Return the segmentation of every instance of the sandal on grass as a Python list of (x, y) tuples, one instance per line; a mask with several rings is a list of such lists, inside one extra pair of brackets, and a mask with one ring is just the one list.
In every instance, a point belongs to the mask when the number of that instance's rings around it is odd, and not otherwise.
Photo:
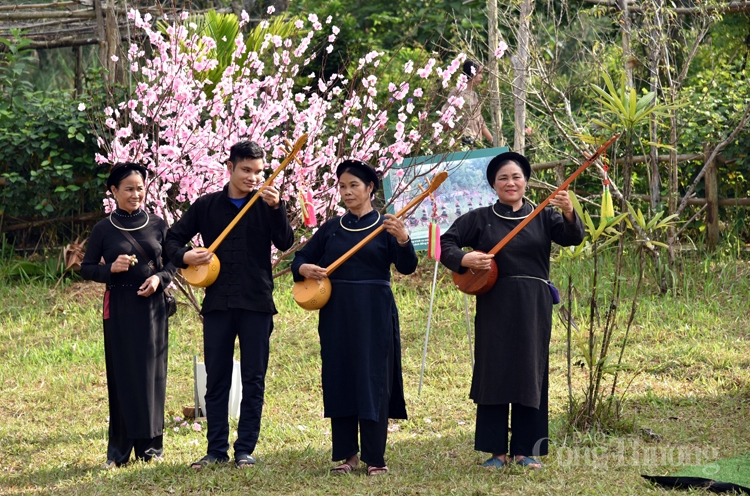
[(254, 466), (256, 462), (255, 458), (249, 454), (241, 454), (235, 456), (235, 466), (238, 468), (249, 468)]
[(114, 460), (108, 459), (102, 466), (103, 471), (104, 470), (109, 470), (114, 469), (118, 466)]
[(504, 462), (499, 458), (493, 456), (484, 462), (482, 466), (485, 467), (497, 468), (501, 468), (505, 466), (505, 462)]
[(208, 454), (203, 457), (199, 460), (190, 464), (190, 468), (196, 470), (200, 470), (207, 466), (219, 463), (225, 463), (229, 461), (228, 459), (218, 458), (212, 455)]
[(336, 475), (350, 474), (354, 471), (355, 467), (351, 464), (347, 462), (343, 463), (330, 469), (330, 473)]
[(386, 475), (387, 474), (389, 470), (387, 466), (379, 467), (372, 466), (368, 466), (367, 469), (367, 475), (370, 476)]
[(530, 457), (525, 456), (515, 460), (515, 464), (532, 469), (541, 469), (543, 466), (543, 464)]

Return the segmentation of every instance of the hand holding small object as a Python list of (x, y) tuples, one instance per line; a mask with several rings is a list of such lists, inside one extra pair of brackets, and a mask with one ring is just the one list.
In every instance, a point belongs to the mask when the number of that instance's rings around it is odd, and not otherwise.
[(134, 255), (121, 254), (111, 265), (110, 269), (112, 273), (117, 273), (124, 272), (128, 271), (129, 267), (134, 265), (138, 262)]

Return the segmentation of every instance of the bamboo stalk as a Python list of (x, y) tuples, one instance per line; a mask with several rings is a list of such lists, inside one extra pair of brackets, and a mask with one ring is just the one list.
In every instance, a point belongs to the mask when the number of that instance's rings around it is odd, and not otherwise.
[[(750, 11), (750, 2), (730, 2), (726, 4), (708, 7), (686, 7), (664, 8), (663, 11), (680, 15), (706, 14), (715, 13), (726, 13)], [(614, 9), (620, 9), (618, 4), (610, 0), (583, 0), (587, 3), (602, 5)], [(635, 13), (642, 13), (646, 11), (643, 7), (635, 6), (634, 3), (629, 1), (628, 4), (628, 11)]]
[(8, 25), (0, 25), (0, 32), (6, 33), (4, 32), (10, 33), (12, 29), (20, 29), (24, 30), (28, 29), (45, 27), (50, 26), (54, 26), (64, 24), (80, 23), (85, 21), (78, 19), (59, 19), (53, 21), (37, 23), (25, 25), (12, 24)]
[(5, 20), (10, 21), (25, 20), (48, 19), (92, 19), (96, 17), (94, 10), (90, 9), (78, 9), (73, 11), (61, 12), (0, 12), (0, 21)]
[(0, 6), (0, 11), (11, 10), (35, 9), (54, 8), (71, 6), (76, 5), (80, 5), (80, 2), (76, 1), (69, 1), (65, 2), (56, 2), (44, 4), (23, 4)]
[(99, 220), (106, 215), (102, 212), (98, 212), (96, 213), (88, 213), (75, 216), (71, 216), (59, 218), (54, 218), (9, 225), (2, 226), (2, 232), (17, 231), (41, 226), (55, 222), (78, 222), (95, 220)]
[[(577, 164), (570, 160), (560, 160), (556, 161), (547, 162), (530, 165), (533, 170), (542, 170), (554, 168), (558, 166), (576, 166)], [(684, 154), (680, 155), (677, 155), (677, 162), (684, 162), (696, 160), (702, 160), (705, 158), (704, 154)], [(640, 155), (632, 157), (632, 163), (645, 163), (647, 162), (652, 158), (648, 155)], [(670, 156), (668, 155), (658, 155), (658, 162), (670, 162)], [(610, 159), (611, 164), (621, 163), (625, 161), (622, 159)]]

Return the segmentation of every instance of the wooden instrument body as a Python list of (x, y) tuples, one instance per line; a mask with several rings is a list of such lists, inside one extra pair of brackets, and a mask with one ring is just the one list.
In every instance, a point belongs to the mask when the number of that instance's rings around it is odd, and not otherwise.
[[(461, 274), (456, 272), (451, 273), (455, 285), (463, 292), (472, 295), (480, 295), (489, 291), (494, 285), (498, 276), (498, 269), (495, 260), (490, 260), (491, 267), (487, 270), (476, 270), (468, 269), (465, 273)], [(477, 250), (479, 253), (483, 253)]]
[[(192, 286), (199, 287), (207, 287), (213, 284), (217, 278), (220, 271), (220, 262), (216, 254), (213, 254), (213, 256), (208, 264), (196, 265), (190, 265), (186, 268), (180, 269), (183, 276)], [(198, 247), (194, 250), (206, 251), (206, 248)]]
[[(592, 155), (551, 194), (541, 203), (494, 247), (486, 253), (495, 255), (538, 215), (546, 208), (552, 198), (562, 191), (566, 190), (573, 180), (594, 162), (621, 134), (617, 133), (606, 142)], [(478, 271), (474, 272), (470, 270), (462, 274), (453, 272), (453, 280), (460, 291), (473, 295), (481, 295), (490, 290), (497, 280), (497, 264), (492, 260), (492, 268), (487, 271)], [(492, 274), (494, 269), (494, 278)]]
[(319, 280), (315, 280), (307, 278), (303, 281), (295, 282), (292, 291), (296, 303), (305, 310), (318, 310), (324, 306), (329, 301), (332, 289), (332, 285), (329, 278)]

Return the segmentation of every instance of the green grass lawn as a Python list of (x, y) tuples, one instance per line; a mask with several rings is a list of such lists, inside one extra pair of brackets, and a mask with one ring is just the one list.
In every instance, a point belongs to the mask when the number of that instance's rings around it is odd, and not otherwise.
[[(567, 395), (565, 331), (556, 317), (550, 358), (551, 450), (543, 470), (533, 472), (514, 467), (499, 471), (480, 468), (487, 455), (473, 451), (474, 405), (468, 398), (471, 368), (462, 295), (449, 287), (449, 274), (441, 268), (423, 390), (417, 393), (433, 263), (424, 260), (419, 274), (400, 279), (393, 285), (401, 315), (405, 390), (410, 420), (393, 422), (386, 456), (391, 473), (386, 477), (367, 478), (362, 470), (351, 476), (331, 477), (329, 422), (322, 415), (317, 315), (297, 308), (291, 297), (291, 280), (287, 275), (277, 281), (276, 299), (280, 312), (275, 321), (262, 428), (255, 469), (240, 471), (229, 465), (194, 473), (186, 465), (205, 453), (205, 434), (173, 420), (193, 400), (192, 355), (202, 354), (200, 322), (184, 305), (170, 323), (170, 350), (164, 463), (136, 464), (106, 472), (99, 468), (105, 460), (107, 424), (106, 384), (100, 316), (101, 285), (80, 282), (58, 287), (55, 292), (40, 284), (0, 283), (0, 494), (171, 494), (240, 493), (289, 494), (573, 494), (610, 495), (667, 493), (642, 481), (639, 474), (670, 475), (689, 467), (750, 453), (750, 366), (748, 312), (750, 268), (746, 262), (687, 262), (675, 294), (661, 296), (648, 286), (642, 297), (625, 360), (635, 368), (622, 377), (629, 384), (624, 411), (633, 428), (616, 434), (571, 433), (566, 424)], [(585, 373), (577, 366), (573, 375), (574, 390), (580, 397)]]

